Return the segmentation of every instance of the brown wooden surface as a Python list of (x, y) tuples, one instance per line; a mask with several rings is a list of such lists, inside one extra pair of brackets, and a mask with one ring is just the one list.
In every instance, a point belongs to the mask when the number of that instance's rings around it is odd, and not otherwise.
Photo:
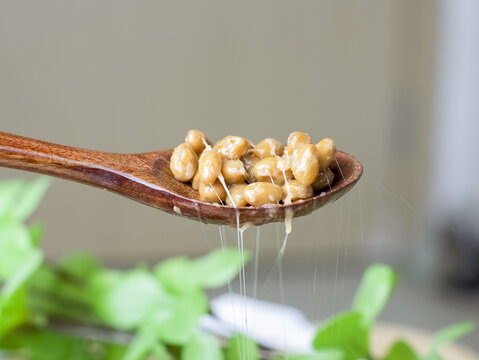
[(255, 225), (284, 221), (286, 211), (292, 211), (295, 217), (307, 215), (314, 210), (336, 200), (350, 190), (359, 179), (362, 173), (362, 164), (352, 156), (343, 152), (338, 152), (337, 159), (342, 175), (338, 169), (334, 170), (335, 179), (330, 189), (309, 199), (297, 201), (290, 205), (277, 205), (258, 207), (244, 207), (236, 208), (208, 203), (200, 201), (198, 192), (192, 189), (190, 185), (175, 180), (168, 165), (172, 150), (167, 150), (136, 154), (116, 154), (82, 149), (49, 143), (6, 133), (0, 132), (0, 166), (42, 173), (106, 189), (134, 200), (172, 214), (209, 223), (224, 224), (236, 226), (238, 219), (240, 225), (250, 224)]

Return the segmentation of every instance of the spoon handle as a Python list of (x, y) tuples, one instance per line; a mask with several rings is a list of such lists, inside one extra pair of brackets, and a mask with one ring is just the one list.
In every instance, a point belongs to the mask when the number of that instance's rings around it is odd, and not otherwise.
[(55, 144), (3, 132), (0, 132), (0, 166), (47, 174), (96, 186), (104, 187), (108, 187), (108, 173), (114, 172), (115, 164), (119, 164), (122, 155), (88, 150)]

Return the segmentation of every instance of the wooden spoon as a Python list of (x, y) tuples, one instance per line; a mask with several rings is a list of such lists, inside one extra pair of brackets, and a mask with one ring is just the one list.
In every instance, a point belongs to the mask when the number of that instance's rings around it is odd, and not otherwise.
[(318, 208), (336, 200), (350, 190), (359, 179), (362, 173), (362, 166), (359, 161), (350, 155), (343, 152), (338, 152), (337, 159), (339, 167), (335, 171), (335, 178), (330, 189), (305, 200), (297, 201), (289, 205), (274, 205), (258, 207), (243, 207), (237, 208), (200, 201), (198, 192), (189, 185), (178, 181), (174, 178), (169, 167), (169, 162), (172, 150), (166, 150), (136, 154), (119, 154), (88, 150), (54, 144), (6, 133), (0, 132), (0, 166), (26, 170), (55, 176), (106, 189), (134, 200), (172, 214), (208, 223), (223, 224), (234, 226), (248, 224), (258, 225), (274, 222), (284, 221), (287, 212), (295, 217), (306, 215)]

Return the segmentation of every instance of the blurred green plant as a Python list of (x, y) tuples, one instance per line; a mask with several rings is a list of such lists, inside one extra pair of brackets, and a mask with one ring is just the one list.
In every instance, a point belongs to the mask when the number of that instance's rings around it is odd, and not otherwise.
[[(388, 265), (376, 264), (369, 267), (364, 274), (352, 305), (352, 309), (336, 315), (322, 323), (319, 327), (313, 341), (313, 347), (316, 353), (305, 355), (288, 355), (287, 360), (371, 360), (376, 359), (371, 355), (369, 338), (376, 319), (387, 303), (397, 283), (397, 274)], [(430, 353), (425, 356), (419, 356), (412, 346), (401, 340), (394, 343), (382, 360), (443, 360), (440, 351), (442, 347), (459, 338), (466, 335), (474, 330), (474, 324), (470, 322), (464, 322), (443, 329), (436, 333)], [(278, 357), (277, 360), (284, 359), (286, 357)]]
[[(198, 318), (209, 311), (204, 289), (222, 286), (234, 279), (243, 265), (236, 249), (218, 249), (203, 257), (195, 259), (176, 257), (160, 263), (151, 269), (145, 266), (126, 271), (103, 268), (98, 259), (87, 253), (76, 253), (68, 256), (57, 264), (45, 263), (40, 245), (43, 229), (39, 224), (25, 225), (26, 220), (37, 207), (48, 186), (46, 177), (30, 182), (18, 180), (0, 182), (0, 358), (38, 360), (138, 360), (151, 359), (214, 360), (240, 360), (248, 353), (248, 360), (260, 359), (259, 347), (254, 341), (237, 333), (223, 349), (216, 338), (198, 330)], [(338, 314), (321, 324), (313, 341), (315, 353), (306, 355), (288, 355), (289, 360), (345, 360), (372, 359), (369, 348), (369, 335), (376, 319), (387, 302), (396, 284), (397, 276), (387, 265), (372, 265), (365, 273), (350, 311)], [(440, 350), (442, 346), (472, 331), (473, 323), (461, 323), (437, 332), (430, 354), (421, 358), (411, 346), (402, 341), (395, 342), (383, 360), (441, 360)], [(249, 260), (250, 254), (245, 251), (244, 262)]]
[[(181, 358), (189, 360), (224, 359), (223, 352), (216, 338), (200, 332), (197, 327), (200, 316), (208, 312), (208, 303), (203, 289), (219, 287), (234, 279), (242, 266), (236, 249), (218, 249), (203, 257), (196, 259), (177, 257), (160, 263), (151, 270), (144, 266), (126, 271), (121, 271), (103, 268), (97, 258), (87, 253), (72, 254), (55, 265), (43, 261), (43, 255), (39, 245), (43, 231), (40, 225), (25, 226), (25, 221), (34, 211), (48, 186), (46, 177), (30, 182), (17, 180), (0, 182), (0, 349), (10, 357), (35, 360), (79, 360), (108, 359), (139, 360), (149, 357), (159, 359)], [(92, 340), (93, 336), (75, 331), (78, 326), (87, 326), (100, 329), (114, 330), (132, 336), (117, 342)], [(249, 253), (245, 251), (244, 261), (249, 261)]]

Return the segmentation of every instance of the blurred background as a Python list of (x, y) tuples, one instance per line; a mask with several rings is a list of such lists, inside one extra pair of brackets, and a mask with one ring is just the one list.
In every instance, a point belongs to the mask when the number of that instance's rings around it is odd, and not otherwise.
[[(317, 141), (324, 137), (334, 137), (339, 148), (361, 159), (366, 170), (359, 184), (345, 197), (307, 217), (295, 220), (283, 262), (284, 302), (300, 308), (314, 321), (349, 306), (362, 271), (373, 261), (394, 265), (402, 275), (402, 282), (382, 319), (433, 330), (453, 322), (472, 319), (479, 323), (479, 188), (479, 143), (476, 139), (479, 129), (479, 2), (472, 0), (412, 1), (407, 0), (321, 1), (245, 0), (175, 1), (0, 1), (0, 130), (62, 144), (112, 152), (130, 153), (172, 148), (181, 142), (189, 129), (200, 128), (214, 141), (233, 133), (257, 142), (267, 136), (284, 141), (292, 130), (306, 131)], [(126, 267), (141, 262), (153, 263), (173, 255), (200, 255), (220, 245), (218, 228), (169, 215), (106, 192), (57, 179), (35, 217), (46, 225), (45, 248), (51, 260), (78, 249), (96, 252), (108, 265)], [(283, 224), (260, 227), (258, 297), (279, 302), (279, 271), (274, 262), (284, 235)], [(0, 168), (0, 179), (36, 176), (14, 170)], [(246, 247), (256, 252), (256, 229), (245, 231)], [(225, 229), (228, 244), (236, 246), (235, 230)], [(247, 270), (248, 292), (254, 280), (250, 266)], [(478, 351), (479, 346), (472, 335), (466, 341)]]

